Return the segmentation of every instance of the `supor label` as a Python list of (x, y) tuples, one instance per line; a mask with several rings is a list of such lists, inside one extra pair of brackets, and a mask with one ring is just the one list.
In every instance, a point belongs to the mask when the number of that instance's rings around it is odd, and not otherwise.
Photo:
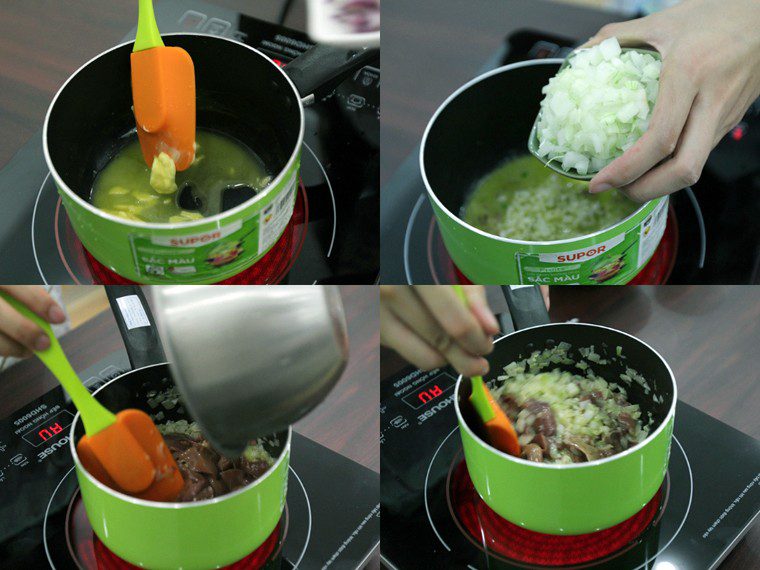
[(132, 234), (130, 238), (133, 260), (136, 273), (153, 283), (186, 283), (209, 282), (221, 275), (233, 275), (243, 270), (262, 257), (279, 239), (291, 219), (295, 203), (297, 184), (297, 172), (294, 172), (284, 187), (269, 203), (264, 205), (247, 218), (235, 220), (211, 229), (171, 235), (152, 235)]
[(657, 248), (664, 233), (667, 221), (668, 200), (664, 199), (648, 214), (632, 226), (628, 226), (626, 230), (598, 243), (589, 243), (583, 248), (554, 252), (516, 252), (515, 257), (520, 283), (527, 284), (555, 285), (570, 284), (624, 284), (633, 279), (649, 260)]
[(546, 263), (577, 263), (590, 260), (599, 256), (607, 252), (624, 241), (626, 235), (623, 233), (600, 244), (596, 244), (590, 247), (567, 252), (539, 254), (539, 261)]
[(153, 236), (150, 241), (155, 245), (184, 248), (200, 246), (218, 241), (240, 230), (243, 223), (239, 220), (214, 230), (178, 236)]

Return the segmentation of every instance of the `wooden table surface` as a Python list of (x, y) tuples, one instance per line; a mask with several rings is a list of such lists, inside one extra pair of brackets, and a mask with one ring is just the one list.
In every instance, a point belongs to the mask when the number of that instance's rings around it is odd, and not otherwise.
[[(346, 370), (333, 390), (319, 406), (293, 427), (295, 431), (379, 473), (379, 421), (378, 410), (379, 332), (378, 297), (376, 287), (342, 286), (341, 291), (347, 318), (350, 356)], [(61, 343), (75, 370), (84, 370), (97, 362), (110, 352), (124, 350), (116, 324), (110, 311), (105, 311), (62, 337)], [(4, 417), (21, 406), (53, 388), (58, 383), (37, 359), (30, 359), (17, 364), (0, 374), (0, 417)], [(365, 567), (374, 569), (380, 568), (379, 549), (376, 549)]]
[[(760, 286), (641, 286), (637, 287), (556, 287), (551, 289), (551, 318), (553, 322), (563, 322), (575, 317), (585, 322), (610, 326), (637, 336), (657, 350), (668, 362), (676, 376), (680, 399), (702, 411), (755, 438), (760, 438), (760, 415), (757, 410), (760, 399), (760, 369), (758, 358), (760, 346)], [(756, 524), (720, 566), (722, 570), (757, 568), (760, 564), (760, 525)], [(394, 353), (384, 348), (381, 352), (381, 378), (386, 378), (407, 365)], [(496, 312), (503, 311), (504, 301), (500, 307), (492, 306)]]
[[(118, 43), (137, 23), (137, 0), (68, 0), (64, 1), (26, 0), (3, 0), (0, 4), (0, 168), (4, 165), (42, 125), (48, 107), (54, 95), (71, 73), (97, 54)], [(210, 3), (270, 21), (277, 21), (284, 0), (207, 0)], [(304, 30), (305, 14), (304, 0), (296, 0), (285, 22), (289, 27)], [(162, 0), (153, 0), (157, 6)]]
[(380, 470), (379, 446), (379, 416), (378, 412), (379, 390), (378, 380), (379, 368), (379, 332), (378, 293), (376, 287), (364, 286), (340, 286), (348, 323), (349, 348), (350, 352), (348, 365), (341, 379), (325, 401), (295, 426), (295, 430), (377, 472)]
[(381, 185), (385, 183), (420, 141), (426, 125), (433, 113), (450, 93), (477, 74), (484, 62), (500, 48), (506, 36), (519, 29), (534, 29), (565, 36), (588, 37), (606, 23), (620, 18), (616, 14), (538, 0), (382, 0), (382, 43), (383, 83), (381, 91), (382, 120)]

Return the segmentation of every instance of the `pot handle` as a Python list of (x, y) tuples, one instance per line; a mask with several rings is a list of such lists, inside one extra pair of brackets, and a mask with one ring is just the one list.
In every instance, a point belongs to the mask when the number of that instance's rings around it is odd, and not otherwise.
[(509, 308), (510, 317), (514, 325), (515, 330), (519, 330), (530, 327), (550, 323), (549, 315), (542, 295), (538, 285), (503, 285), (502, 289)]
[(375, 48), (349, 49), (324, 45), (316, 45), (286, 65), (284, 70), (293, 82), (304, 103), (309, 104), (331, 93), (343, 80), (356, 71), (367, 65), (379, 54), (379, 50)]
[(106, 293), (124, 343), (126, 348), (130, 363), (133, 369), (166, 362), (165, 354), (160, 341), (154, 318), (140, 286), (132, 286), (110, 285), (105, 287)]

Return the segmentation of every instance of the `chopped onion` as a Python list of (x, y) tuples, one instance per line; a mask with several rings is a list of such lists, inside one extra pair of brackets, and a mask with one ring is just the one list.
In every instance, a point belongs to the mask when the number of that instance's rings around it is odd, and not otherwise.
[(551, 161), (558, 160), (565, 171), (574, 169), (580, 176), (597, 172), (631, 147), (646, 130), (658, 92), (661, 61), (650, 54), (633, 51), (622, 51), (616, 38), (609, 38), (598, 45), (578, 52), (569, 59), (569, 65), (549, 81), (542, 91), (545, 96), (541, 104), (541, 113), (536, 133), (539, 144), (537, 154)]

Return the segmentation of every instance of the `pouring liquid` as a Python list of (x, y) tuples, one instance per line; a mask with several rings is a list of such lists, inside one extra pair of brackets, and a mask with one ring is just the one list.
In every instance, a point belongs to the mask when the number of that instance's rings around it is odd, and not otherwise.
[[(111, 214), (129, 220), (157, 223), (176, 223), (212, 216), (230, 208), (229, 204), (239, 203), (265, 188), (271, 179), (261, 159), (238, 141), (215, 132), (199, 129), (196, 133), (196, 158), (189, 168), (176, 174), (177, 191), (170, 194), (159, 193), (150, 185), (151, 169), (145, 162), (136, 136), (115, 156), (97, 176), (92, 188), (90, 201), (97, 207)], [(238, 199), (230, 194), (239, 193)]]

